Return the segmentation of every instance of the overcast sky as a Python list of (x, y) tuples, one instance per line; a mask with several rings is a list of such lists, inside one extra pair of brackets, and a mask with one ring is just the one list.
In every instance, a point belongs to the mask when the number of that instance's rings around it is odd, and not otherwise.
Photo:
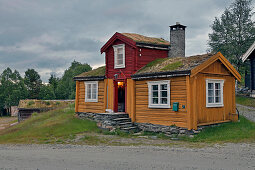
[(207, 43), (210, 30), (210, 26), (216, 16), (220, 16), (224, 9), (230, 5), (232, 0), (160, 0), (54, 0), (0, 0), (0, 73), (7, 67), (18, 70), (23, 75), (28, 68), (33, 68), (39, 72), (43, 81), (47, 82), (51, 72), (60, 77), (74, 59), (82, 63), (88, 63), (94, 68), (104, 64), (104, 54), (100, 55), (100, 49), (109, 38), (116, 32), (125, 32), (141, 34), (146, 36), (159, 37), (169, 40), (169, 25), (173, 25), (177, 21), (187, 26), (186, 33), (186, 56), (205, 53), (208, 48)]

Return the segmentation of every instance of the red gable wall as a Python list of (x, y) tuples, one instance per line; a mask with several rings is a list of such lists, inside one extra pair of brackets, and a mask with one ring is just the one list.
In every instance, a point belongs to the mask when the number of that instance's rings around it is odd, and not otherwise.
[[(114, 51), (112, 46), (115, 45), (119, 44), (123, 44), (125, 43), (119, 40), (117, 40), (106, 50), (105, 54), (106, 62), (106, 77), (112, 79), (113, 79), (115, 74), (118, 74), (122, 76), (122, 78), (130, 78), (131, 75), (135, 72), (136, 54), (135, 55), (136, 49), (126, 44), (125, 45), (125, 68), (115, 69), (114, 68)], [(121, 71), (123, 73), (118, 73)]]
[[(131, 75), (135, 73), (136, 71), (150, 62), (158, 58), (164, 58), (168, 57), (168, 52), (167, 50), (149, 49), (151, 48), (134, 47), (129, 45), (123, 41), (116, 39), (105, 51), (106, 72), (106, 77), (112, 79), (114, 79), (114, 75), (118, 73), (118, 79), (122, 79), (131, 78)], [(119, 44), (125, 44), (125, 68), (115, 69), (114, 68), (114, 52), (113, 45), (117, 45)]]

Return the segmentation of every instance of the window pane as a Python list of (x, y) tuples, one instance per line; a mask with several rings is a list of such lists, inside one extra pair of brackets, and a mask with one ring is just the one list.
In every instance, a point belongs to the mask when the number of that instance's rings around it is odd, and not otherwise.
[(220, 97), (216, 97), (215, 99), (215, 103), (221, 103), (221, 98)]
[(160, 103), (163, 104), (167, 104), (167, 98), (161, 98)]
[(154, 90), (158, 90), (158, 85), (152, 85), (152, 89)]
[(156, 91), (153, 92), (153, 97), (158, 97), (158, 92)]
[(167, 97), (167, 91), (161, 91), (161, 97)]
[(118, 54), (117, 57), (117, 65), (119, 65), (123, 64), (123, 54)]
[(213, 91), (214, 92), (213, 90), (208, 90), (208, 96), (209, 96), (213, 97), (214, 95)]
[(96, 99), (96, 95), (97, 91), (96, 84), (92, 84), (92, 88), (93, 86), (92, 91), (92, 99)]
[(220, 83), (215, 83), (215, 89), (220, 89)]
[(118, 48), (117, 51), (118, 54), (123, 54), (123, 48)]
[(213, 89), (213, 83), (208, 83), (208, 89)]
[(214, 98), (212, 97), (208, 97), (208, 103), (214, 103)]
[(87, 99), (91, 99), (91, 84), (87, 84)]
[(167, 90), (167, 84), (162, 84), (161, 86), (161, 90)]
[(219, 90), (215, 90), (215, 96), (218, 97), (220, 96), (221, 91)]
[(153, 98), (153, 104), (158, 104), (158, 98)]

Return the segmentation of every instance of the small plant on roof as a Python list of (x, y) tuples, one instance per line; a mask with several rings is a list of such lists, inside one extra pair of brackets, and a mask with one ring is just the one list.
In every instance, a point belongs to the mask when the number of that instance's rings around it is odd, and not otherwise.
[(36, 103), (33, 101), (29, 101), (27, 104), (27, 106), (31, 106), (32, 105)]
[(175, 70), (180, 67), (184, 65), (183, 64), (181, 61), (176, 61), (178, 62), (171, 63), (162, 68), (161, 71), (171, 71)]

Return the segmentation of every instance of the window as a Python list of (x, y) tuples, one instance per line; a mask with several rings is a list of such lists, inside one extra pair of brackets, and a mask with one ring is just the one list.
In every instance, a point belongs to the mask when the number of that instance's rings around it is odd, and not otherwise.
[(224, 80), (208, 79), (206, 81), (206, 107), (222, 107), (223, 105), (223, 92)]
[(98, 102), (98, 82), (96, 81), (93, 81), (89, 82), (85, 82), (85, 102)]
[(120, 45), (115, 45), (113, 46), (114, 50), (114, 68), (125, 68), (125, 45), (123, 44), (118, 44)]
[(156, 81), (148, 82), (149, 98), (149, 102), (148, 107), (151, 108), (170, 108), (170, 80), (166, 80), (164, 81)]

